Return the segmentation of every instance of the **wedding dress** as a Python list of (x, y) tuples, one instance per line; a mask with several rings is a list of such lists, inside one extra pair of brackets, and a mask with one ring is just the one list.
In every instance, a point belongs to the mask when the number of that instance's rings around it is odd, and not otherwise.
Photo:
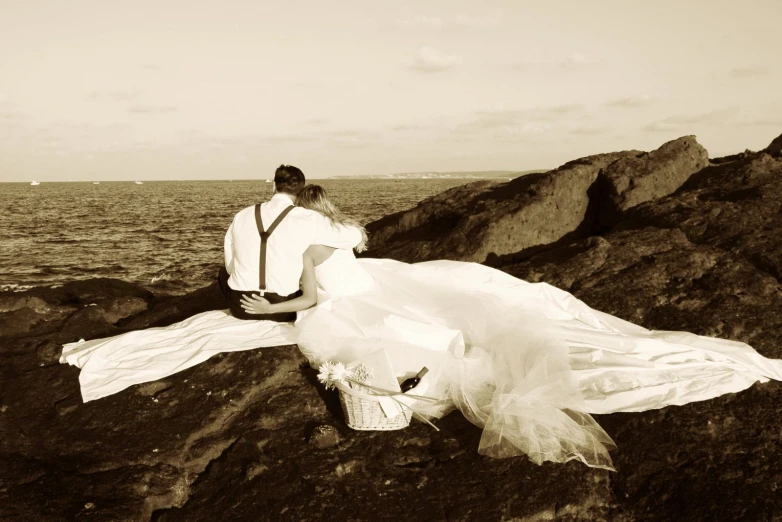
[(652, 331), (593, 309), (570, 294), (545, 283), (529, 283), (483, 265), (445, 260), (408, 264), (386, 259), (356, 259), (351, 252), (339, 250), (315, 269), (321, 291), (317, 307), (298, 314), (296, 342), (314, 366), (327, 361), (353, 363), (382, 347), (387, 351), (396, 371), (410, 376), (426, 365), (430, 371), (425, 389), (416, 393), (444, 400), (436, 405), (420, 400), (411, 407), (429, 419), (443, 416), (455, 407), (472, 422), (483, 429), (479, 453), (501, 457), (525, 454), (535, 462), (579, 460), (590, 466), (613, 469), (608, 451), (614, 444), (589, 414), (625, 411), (642, 411), (707, 399), (745, 389), (756, 382), (782, 378), (782, 361), (766, 359), (744, 343), (680, 332)]
[(242, 321), (224, 311), (208, 311), (167, 327), (130, 332), (113, 337), (65, 344), (60, 361), (81, 367), (79, 379), (84, 402), (101, 398), (136, 384), (163, 378), (202, 362), (215, 353), (296, 344), (314, 366), (326, 361), (350, 363), (384, 348), (395, 370), (408, 377), (425, 366), (431, 370), (414, 390), (440, 402), (417, 401), (411, 407), (430, 421), (456, 409), (484, 430), (478, 451), (489, 456), (503, 457), (524, 454), (536, 462), (579, 460), (590, 466), (613, 469), (608, 451), (614, 443), (589, 414), (640, 411), (708, 399), (772, 379), (782, 380), (782, 361), (765, 358), (743, 343), (680, 332), (652, 331), (593, 309), (570, 294), (545, 283), (529, 283), (480, 264), (443, 260), (409, 264), (386, 259), (356, 259), (350, 251), (336, 250), (328, 260), (316, 267), (319, 296), (317, 307), (299, 313), (295, 326), (267, 321)]

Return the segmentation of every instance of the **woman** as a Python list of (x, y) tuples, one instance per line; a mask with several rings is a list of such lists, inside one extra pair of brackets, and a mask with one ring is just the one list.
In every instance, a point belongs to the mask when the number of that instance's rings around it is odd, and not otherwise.
[[(478, 452), (497, 457), (527, 454), (534, 462), (580, 460), (590, 466), (613, 469), (608, 451), (614, 444), (589, 414), (647, 410), (712, 398), (726, 393), (740, 391), (759, 381), (782, 378), (782, 361), (766, 359), (743, 343), (678, 332), (652, 331), (592, 309), (568, 293), (544, 283), (528, 283), (479, 264), (443, 260), (412, 264), (380, 259), (356, 259), (351, 252), (317, 245), (305, 252), (305, 269), (302, 279), (303, 296), (291, 302), (273, 305), (260, 298), (242, 303), (250, 314), (302, 310), (296, 324), (298, 345), (314, 366), (326, 361), (355, 362), (381, 347), (387, 350), (395, 369), (412, 374), (424, 365), (431, 369), (426, 389), (417, 393), (447, 400), (435, 406), (419, 402), (412, 406), (420, 414), (438, 418), (455, 406), (472, 422), (484, 430)], [(299, 196), (296, 204), (322, 213), (336, 222), (349, 223), (330, 201), (322, 187), (310, 184)]]
[[(333, 294), (354, 294), (369, 290), (373, 284), (371, 279), (358, 265), (352, 251), (337, 249), (323, 245), (312, 245), (305, 251), (301, 284), (302, 296), (286, 302), (273, 304), (258, 295), (242, 297), (242, 308), (250, 314), (297, 312), (313, 307), (318, 301), (317, 289), (319, 282), (323, 289)], [(310, 185), (301, 190), (296, 200), (297, 206), (317, 211), (330, 219), (333, 223), (358, 227), (362, 234), (362, 241), (356, 246), (356, 250), (362, 253), (366, 248), (368, 236), (364, 227), (342, 213), (330, 200), (326, 195), (325, 189), (318, 185)], [(331, 289), (330, 284), (336, 281), (332, 274), (323, 271), (333, 266), (342, 272), (348, 272), (355, 270), (355, 277), (347, 278), (338, 278), (338, 286)]]

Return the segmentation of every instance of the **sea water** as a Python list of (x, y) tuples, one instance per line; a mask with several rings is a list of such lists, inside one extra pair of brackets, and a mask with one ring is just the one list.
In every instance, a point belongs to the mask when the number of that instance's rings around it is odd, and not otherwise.
[[(266, 200), (271, 196), (273, 184), (264, 181), (227, 181), (145, 181), (142, 185), (132, 182), (43, 182), (36, 187), (26, 183), (0, 183), (0, 290), (18, 290), (33, 286), (61, 284), (70, 280), (109, 277), (141, 284), (154, 291), (182, 294), (212, 282), (223, 261), (223, 238), (235, 213), (245, 207)], [(364, 224), (389, 214), (415, 206), (422, 199), (474, 180), (452, 179), (325, 179), (311, 181), (323, 186), (341, 210)]]

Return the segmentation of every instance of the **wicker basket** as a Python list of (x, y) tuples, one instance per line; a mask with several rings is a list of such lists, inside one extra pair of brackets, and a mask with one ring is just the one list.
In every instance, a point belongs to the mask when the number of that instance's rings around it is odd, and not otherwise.
[(407, 408), (402, 408), (402, 412), (392, 418), (386, 417), (381, 408), (377, 396), (356, 390), (340, 382), (336, 382), (335, 386), (339, 391), (340, 400), (347, 424), (351, 428), (355, 430), (375, 430), (382, 431), (403, 429), (409, 425), (412, 414), (411, 410)]

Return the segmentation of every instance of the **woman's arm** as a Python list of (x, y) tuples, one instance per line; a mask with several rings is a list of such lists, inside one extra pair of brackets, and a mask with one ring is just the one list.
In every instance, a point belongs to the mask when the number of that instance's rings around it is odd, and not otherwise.
[(272, 304), (261, 296), (243, 296), (241, 300), (242, 308), (247, 312), (251, 314), (264, 314), (294, 312), (306, 309), (314, 306), (317, 302), (317, 286), (315, 276), (314, 263), (313, 258), (306, 251), (303, 260), (303, 270), (301, 280), (301, 285), (302, 295), (291, 300), (279, 303)]

